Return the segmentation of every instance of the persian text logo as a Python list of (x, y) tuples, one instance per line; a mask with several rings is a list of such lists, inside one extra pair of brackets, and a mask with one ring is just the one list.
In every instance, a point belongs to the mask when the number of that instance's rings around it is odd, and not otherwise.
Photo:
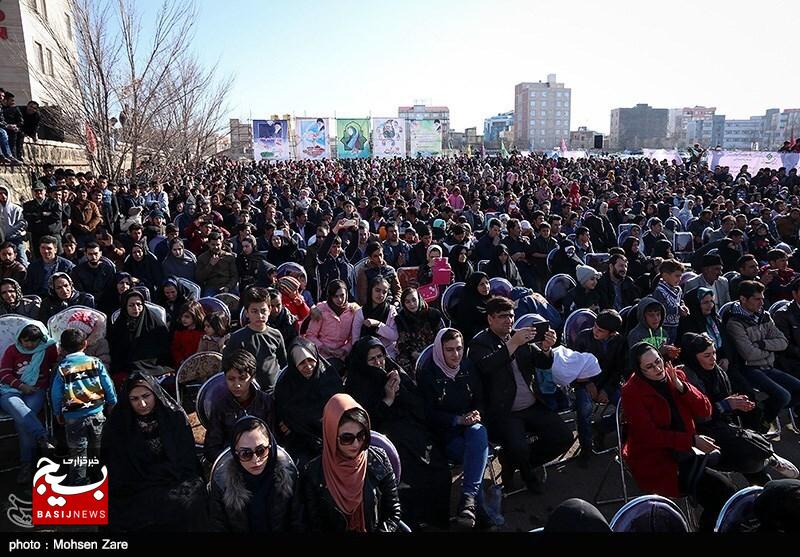
[(23, 528), (32, 528), (33, 526), (31, 518), (31, 501), (22, 500), (13, 493), (8, 496), (8, 504), (7, 517), (10, 522), (16, 526)]
[(33, 483), (33, 525), (100, 525), (108, 523), (108, 492), (107, 469), (104, 465), (101, 469), (103, 479), (90, 485), (74, 486), (61, 485), (67, 475), (56, 475), (61, 466), (46, 458), (41, 458), (38, 463)]

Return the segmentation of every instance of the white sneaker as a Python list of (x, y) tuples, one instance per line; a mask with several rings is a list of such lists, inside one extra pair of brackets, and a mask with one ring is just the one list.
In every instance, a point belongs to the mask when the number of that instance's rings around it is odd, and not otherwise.
[(795, 479), (800, 476), (800, 472), (794, 464), (786, 459), (776, 454), (773, 454), (770, 464), (774, 470), (786, 478)]

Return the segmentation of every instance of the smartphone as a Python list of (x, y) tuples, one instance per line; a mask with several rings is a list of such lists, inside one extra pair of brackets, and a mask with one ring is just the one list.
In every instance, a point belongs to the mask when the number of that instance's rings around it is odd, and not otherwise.
[(535, 343), (544, 341), (545, 335), (550, 328), (550, 322), (540, 322), (532, 325), (536, 332), (534, 339), (531, 341)]

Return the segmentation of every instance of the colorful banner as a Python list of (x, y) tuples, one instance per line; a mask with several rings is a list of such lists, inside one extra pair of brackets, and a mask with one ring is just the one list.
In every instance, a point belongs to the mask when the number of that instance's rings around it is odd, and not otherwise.
[(289, 124), (287, 120), (253, 120), (253, 149), (255, 161), (268, 160), (286, 160), (290, 158), (289, 153), (289, 141), (288, 136)]
[(709, 150), (706, 154), (706, 159), (709, 169), (713, 170), (717, 166), (728, 166), (732, 174), (736, 175), (741, 167), (746, 164), (752, 175), (761, 168), (778, 169), (782, 167), (786, 168), (787, 172), (793, 168), (798, 168), (800, 161), (800, 153), (767, 152), (749, 151), (713, 151)]
[(409, 130), (411, 142), (411, 153), (413, 157), (420, 156), (428, 157), (442, 154), (442, 123), (438, 120), (411, 120), (409, 123)]
[(300, 160), (316, 160), (330, 158), (328, 139), (328, 122), (327, 118), (296, 118), (295, 122), (297, 135), (296, 150), (296, 158)]
[(336, 143), (337, 153), (338, 159), (352, 159), (369, 158), (371, 152), (369, 140), (369, 119), (345, 119), (340, 118), (336, 119), (337, 131)]
[(405, 120), (397, 118), (373, 118), (373, 130), (372, 139), (374, 156), (386, 158), (391, 157), (404, 157), (406, 153), (406, 137)]

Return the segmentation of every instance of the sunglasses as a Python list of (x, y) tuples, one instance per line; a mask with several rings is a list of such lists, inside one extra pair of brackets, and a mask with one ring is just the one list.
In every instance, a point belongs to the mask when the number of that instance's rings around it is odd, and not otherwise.
[(367, 430), (362, 430), (356, 434), (350, 433), (344, 432), (346, 433), (339, 434), (338, 438), (341, 445), (346, 446), (352, 445), (356, 441), (362, 443), (366, 438), (367, 434)]
[(234, 451), (234, 453), (240, 462), (249, 462), (255, 456), (258, 458), (262, 458), (270, 449), (269, 445), (266, 446), (262, 445), (258, 445), (255, 449), (245, 448), (239, 449)]

